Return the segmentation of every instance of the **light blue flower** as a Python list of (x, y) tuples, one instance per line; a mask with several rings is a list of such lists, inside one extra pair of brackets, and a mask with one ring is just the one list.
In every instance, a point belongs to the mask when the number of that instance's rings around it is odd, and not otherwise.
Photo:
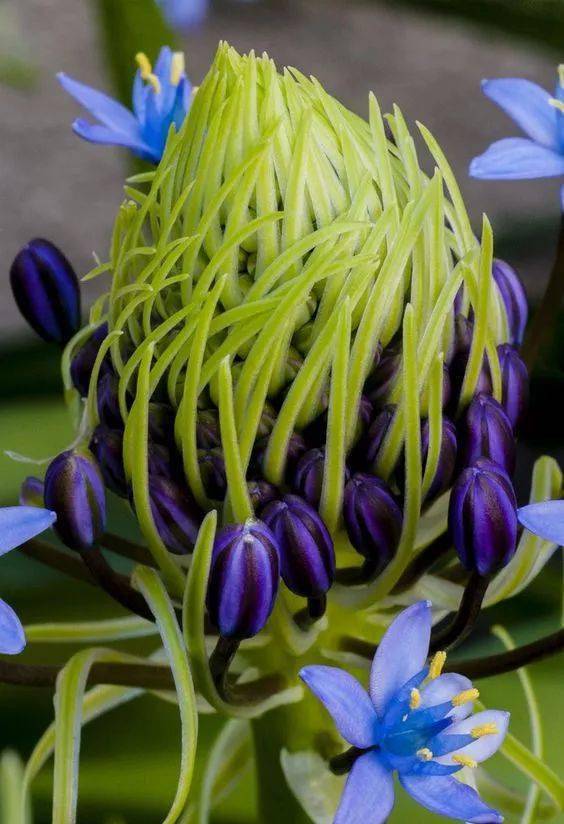
[(202, 23), (206, 16), (209, 4), (208, 0), (157, 0), (158, 5), (162, 8), (164, 15), (171, 26), (181, 31), (186, 31), (197, 26)]
[(564, 64), (559, 69), (559, 80), (554, 97), (540, 86), (526, 79), (514, 78), (483, 80), (482, 88), (487, 97), (503, 109), (528, 137), (506, 138), (493, 143), (483, 154), (473, 159), (470, 165), (470, 176), (483, 179), (527, 179), (564, 176)]
[(564, 500), (551, 500), (527, 505), (518, 509), (517, 513), (520, 523), (531, 532), (548, 541), (564, 546)]
[(433, 813), (475, 824), (502, 822), (502, 816), (484, 803), (473, 788), (453, 777), (463, 766), (474, 767), (495, 753), (502, 744), (509, 722), (509, 713), (491, 710), (472, 715), (473, 702), (479, 695), (466, 677), (453, 673), (441, 674), (446, 656), (439, 652), (427, 666), (431, 626), (431, 604), (426, 600), (410, 606), (398, 615), (383, 637), (373, 661), (368, 692), (346, 671), (326, 666), (307, 666), (299, 675), (329, 711), (342, 737), (361, 752), (355, 761), (347, 781), (335, 819), (335, 824), (384, 824), (394, 805), (393, 773), (397, 772), (402, 786), (420, 804)]
[(157, 165), (162, 157), (170, 128), (173, 123), (177, 130), (181, 127), (190, 107), (192, 95), (192, 86), (185, 73), (184, 57), (183, 53), (174, 53), (166, 46), (160, 52), (154, 71), (147, 57), (141, 53), (136, 56), (139, 67), (135, 77), (133, 89), (133, 112), (114, 99), (61, 73), (57, 76), (63, 88), (99, 121), (96, 125), (79, 118), (73, 122), (73, 129), (76, 134), (89, 142), (127, 147), (138, 156)]
[[(0, 555), (3, 555), (41, 533), (50, 528), (56, 519), (55, 512), (33, 506), (16, 506), (14, 507), (0, 508)], [(0, 654), (19, 654), (24, 648), (26, 643), (24, 631), (19, 619), (11, 607), (0, 598)]]

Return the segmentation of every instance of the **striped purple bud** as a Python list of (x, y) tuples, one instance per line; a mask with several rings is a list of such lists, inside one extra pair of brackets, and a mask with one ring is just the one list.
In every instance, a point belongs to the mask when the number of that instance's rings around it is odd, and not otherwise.
[(214, 547), (213, 559), (206, 604), (212, 622), (218, 629), (221, 636), (240, 640), (252, 637), (259, 633), (265, 625), (273, 609), (279, 585), (279, 553), (275, 537), (267, 527), (259, 521), (248, 520), (244, 525), (232, 525), (225, 527), (218, 533)]
[(333, 583), (335, 572), (335, 558), (333, 542), (323, 521), (312, 506), (295, 495), (285, 495), (282, 499), (268, 504), (262, 512), (261, 517), (274, 534), (280, 550), (282, 578), (290, 590), (296, 594), (310, 598), (318, 597), (326, 593)]
[(50, 464), (45, 475), (44, 501), (46, 507), (58, 514), (54, 528), (63, 543), (71, 549), (82, 551), (89, 549), (97, 542), (104, 532), (106, 520), (106, 506), (104, 484), (100, 470), (93, 455), (88, 451), (69, 450), (60, 454)]
[(378, 574), (388, 565), (395, 555), (401, 535), (403, 515), (401, 509), (391, 491), (385, 482), (369, 474), (357, 472), (345, 487), (343, 513), (346, 528), (351, 544), (363, 557), (371, 561), (374, 566), (374, 575)]
[[(294, 473), (293, 484), (293, 488), (296, 493), (317, 509), (321, 500), (325, 461), (325, 448), (317, 448), (310, 450), (303, 455), (298, 462)], [(349, 481), (350, 475), (349, 470), (345, 467), (345, 482)]]
[(223, 454), (220, 449), (215, 448), (210, 450), (198, 450), (198, 462), (204, 488), (208, 497), (213, 500), (222, 501), (225, 497), (227, 489), (227, 483), (225, 465)]
[(494, 574), (507, 565), (515, 553), (517, 534), (517, 519), (515, 499), (509, 478), (499, 466), (492, 465), (483, 459), (462, 472), (452, 490), (449, 508), (449, 531), (460, 560), (466, 569), (487, 576)]
[[(457, 444), (456, 427), (449, 418), (443, 415), (442, 424), (442, 432), (439, 458), (436, 471), (426, 497), (426, 501), (431, 501), (446, 491), (450, 485), (456, 468), (457, 450)], [(429, 437), (430, 433), (429, 420), (424, 421), (421, 432), (421, 446), (424, 468), (426, 464), (429, 446)]]
[(524, 417), (528, 403), (529, 395), (529, 380), (527, 367), (514, 348), (509, 344), (501, 344), (497, 348), (501, 371), (502, 381), (502, 405), (514, 429), (518, 428)]
[(516, 446), (511, 423), (502, 407), (493, 397), (481, 393), (474, 398), (467, 410), (463, 421), (461, 425), (459, 442), (461, 457), (461, 466), (468, 467), (481, 457), (489, 458), (500, 465), (507, 472), (512, 475), (515, 467), (516, 453)]
[(265, 506), (272, 501), (277, 500), (280, 496), (279, 490), (273, 485), (263, 480), (248, 482), (248, 492), (252, 507), (254, 512), (258, 512)]
[[(108, 323), (103, 323), (95, 329), (90, 336), (75, 352), (72, 358), (70, 366), (70, 372), (72, 383), (83, 398), (88, 395), (90, 380), (96, 359), (102, 343), (108, 334)], [(111, 362), (107, 353), (101, 366), (101, 374), (104, 374), (107, 369), (111, 370)]]
[(34, 506), (42, 508), (44, 504), (44, 483), (41, 479), (31, 476), (25, 478), (20, 487), (19, 502), (21, 506)]
[(112, 372), (106, 372), (100, 377), (97, 387), (97, 409), (100, 422), (109, 428), (123, 430), (123, 421), (120, 410), (119, 401), (119, 378)]
[(180, 555), (189, 553), (193, 550), (202, 518), (202, 514), (196, 502), (186, 485), (178, 483), (174, 478), (159, 475), (149, 475), (149, 493), (152, 516), (157, 530), (165, 546), (172, 552)]
[(20, 250), (13, 262), (10, 271), (10, 281), (15, 300), (22, 315), (38, 335), (46, 341), (65, 345), (80, 328), (81, 305), (79, 283), (75, 272), (69, 261), (55, 245), (45, 239), (34, 239)]
[(111, 429), (103, 425), (98, 425), (94, 431), (89, 446), (99, 465), (105, 485), (112, 492), (122, 498), (128, 498), (128, 487), (123, 462), (123, 432)]
[(196, 432), (197, 447), (200, 449), (210, 449), (221, 446), (221, 442), (218, 411), (209, 409), (198, 413)]
[(384, 440), (395, 415), (396, 406), (391, 404), (384, 407), (374, 420), (368, 431), (365, 444), (362, 450), (364, 466), (373, 467), (377, 461)]
[(518, 274), (509, 264), (502, 260), (496, 258), (493, 263), (492, 274), (504, 304), (507, 317), (511, 343), (518, 347), (522, 343), (528, 318), (528, 309), (527, 298), (524, 286)]

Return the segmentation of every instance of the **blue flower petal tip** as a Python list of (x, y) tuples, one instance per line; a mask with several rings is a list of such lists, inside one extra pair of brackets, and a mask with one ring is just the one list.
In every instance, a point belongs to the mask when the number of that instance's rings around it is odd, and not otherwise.
[(553, 500), (526, 505), (518, 509), (517, 513), (519, 522), (527, 529), (545, 540), (564, 546), (564, 500)]
[(25, 634), (21, 623), (16, 614), (10, 606), (0, 599), (0, 654), (15, 655), (21, 653), (25, 647), (26, 643)]
[(0, 508), (0, 555), (3, 555), (50, 528), (56, 520), (56, 514), (52, 511), (34, 506), (15, 506), (13, 507)]

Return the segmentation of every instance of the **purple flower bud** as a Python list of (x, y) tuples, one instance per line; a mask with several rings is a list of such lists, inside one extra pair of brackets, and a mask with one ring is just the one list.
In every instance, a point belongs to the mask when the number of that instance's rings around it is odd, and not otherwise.
[(123, 422), (119, 405), (119, 380), (115, 374), (111, 372), (107, 372), (99, 378), (97, 389), (97, 405), (98, 415), (101, 423), (112, 429), (123, 429)]
[(276, 409), (272, 405), (267, 402), (264, 406), (257, 432), (257, 437), (260, 438), (268, 436), (271, 433), (276, 421), (277, 415)]
[(516, 549), (517, 527), (517, 517), (514, 497), (510, 495), (508, 488), (509, 479), (501, 475), (502, 470), (491, 471), (482, 464), (471, 466), (462, 472), (452, 490), (449, 509), (449, 531), (460, 559), (465, 568), (470, 571), (476, 571), (481, 575), (492, 575), (504, 567), (512, 558)]
[(163, 542), (172, 553), (179, 554), (187, 554), (191, 552), (194, 546), (202, 519), (202, 513), (186, 485), (182, 485), (172, 478), (156, 475), (149, 475), (149, 490), (151, 509), (156, 528)]
[(91, 548), (99, 539), (104, 532), (106, 520), (106, 505), (103, 479), (99, 468), (93, 455), (88, 451), (69, 450), (58, 455), (49, 465), (45, 478), (44, 499), (46, 507), (57, 514), (57, 520), (53, 527), (65, 545), (72, 549), (82, 551)]
[[(94, 330), (90, 336), (80, 347), (75, 353), (72, 359), (70, 367), (70, 374), (73, 385), (78, 391), (82, 397), (86, 397), (88, 393), (90, 381), (96, 358), (100, 349), (101, 344), (108, 334), (108, 323), (103, 323)], [(107, 353), (102, 363), (101, 374), (104, 374), (106, 370), (111, 370), (111, 363)]]
[(275, 537), (265, 525), (258, 521), (249, 520), (243, 525), (232, 525), (225, 527), (218, 533), (214, 547), (213, 563), (209, 582), (206, 605), (212, 621), (223, 637), (242, 639), (253, 637), (264, 627), (273, 609), (279, 585), (279, 554)]
[(115, 494), (125, 499), (128, 495), (128, 487), (123, 462), (123, 433), (119, 430), (114, 430), (100, 424), (94, 431), (89, 446), (99, 465), (105, 485), (109, 489)]
[(155, 477), (157, 476), (179, 480), (182, 480), (182, 468), (180, 454), (174, 449), (170, 449), (163, 444), (149, 442), (148, 447), (148, 469), (150, 477)]
[(346, 486), (344, 496), (343, 515), (350, 542), (361, 555), (375, 564), (374, 574), (378, 574), (388, 565), (395, 555), (401, 535), (403, 515), (401, 509), (391, 491), (385, 482), (369, 474), (356, 473)]
[(359, 404), (358, 415), (355, 433), (355, 441), (360, 440), (367, 432), (374, 417), (374, 405), (367, 395), (362, 395)]
[[(317, 448), (308, 451), (302, 456), (298, 462), (294, 473), (293, 484), (294, 491), (301, 497), (317, 509), (321, 499), (323, 480), (325, 461), (325, 448)], [(349, 480), (350, 476), (349, 470), (345, 467), (345, 482)]]
[(488, 458), (497, 463), (511, 475), (515, 469), (516, 451), (516, 445), (510, 421), (500, 404), (493, 398), (482, 393), (474, 398), (467, 411), (461, 426), (459, 442), (461, 453), (461, 465), (465, 467), (471, 465), (480, 457)]
[(363, 448), (363, 463), (367, 466), (373, 467), (377, 460), (383, 442), (394, 417), (396, 409), (396, 405), (387, 405), (382, 410), (375, 418), (367, 433), (366, 441)]
[(20, 312), (37, 334), (48, 342), (54, 342), (64, 345), (80, 328), (81, 305), (79, 283), (75, 272), (70, 263), (59, 249), (49, 241), (42, 239), (34, 239), (21, 249), (12, 263), (10, 274), (11, 287)]
[(528, 404), (529, 392), (529, 381), (527, 367), (514, 348), (509, 344), (502, 344), (497, 347), (502, 377), (502, 405), (514, 429), (516, 429), (522, 421)]
[(38, 478), (29, 475), (23, 482), (20, 488), (19, 502), (21, 506), (34, 506), (42, 508), (44, 501), (44, 482)]
[(256, 513), (272, 501), (279, 499), (280, 494), (277, 488), (273, 485), (263, 480), (249, 482), (247, 486), (250, 499), (253, 509)]
[(197, 428), (196, 439), (197, 437), (197, 447), (200, 449), (210, 449), (221, 446), (221, 442), (219, 422), (219, 417), (216, 410), (208, 409), (198, 413)]
[(210, 499), (218, 501), (222, 501), (225, 497), (227, 489), (227, 483), (224, 458), (221, 449), (198, 450), (198, 461), (203, 484), (207, 494)]
[[(457, 446), (456, 427), (449, 418), (443, 415), (442, 426), (442, 434), (438, 464), (434, 477), (426, 497), (427, 502), (439, 496), (449, 488), (456, 468)], [(429, 443), (430, 427), (427, 419), (422, 426), (421, 435), (421, 447), (424, 467), (426, 465)]]
[(333, 583), (335, 572), (335, 559), (333, 542), (325, 525), (316, 511), (306, 502), (294, 495), (285, 495), (281, 500), (269, 503), (260, 515), (273, 532), (280, 550), (282, 578), (290, 590), (299, 595), (310, 598), (318, 597), (327, 592)]
[[(454, 355), (449, 368), (451, 388), (452, 405), (456, 408), (463, 384), (471, 348), (473, 333), (473, 322), (461, 314), (455, 317), (455, 332)], [(475, 393), (491, 394), (492, 390), (491, 377), (486, 355), (484, 359), (475, 389)]]
[[(291, 478), (298, 462), (302, 455), (307, 451), (308, 447), (306, 442), (302, 435), (294, 431), (290, 438), (287, 449), (286, 470), (286, 477)], [(263, 438), (255, 442), (255, 447), (253, 453), (251, 471), (256, 475), (262, 478), (262, 468), (264, 456), (268, 445), (269, 438)]]
[(377, 366), (372, 373), (368, 382), (368, 396), (376, 408), (380, 408), (386, 404), (392, 387), (398, 373), (401, 363), (401, 351), (395, 347), (387, 347), (382, 353)]
[(515, 270), (508, 263), (496, 258), (493, 263), (492, 273), (505, 306), (511, 342), (516, 346), (520, 346), (523, 339), (528, 317), (528, 309), (527, 298), (523, 283)]
[[(442, 410), (449, 406), (452, 396), (452, 385), (449, 367), (443, 363), (442, 401)], [(427, 386), (423, 391), (421, 397), (421, 405), (422, 415), (427, 414), (429, 407), (429, 394)]]
[(150, 402), (148, 408), (148, 429), (149, 439), (156, 443), (167, 445), (174, 442), (174, 424), (175, 416), (173, 408), (168, 404), (160, 402)]

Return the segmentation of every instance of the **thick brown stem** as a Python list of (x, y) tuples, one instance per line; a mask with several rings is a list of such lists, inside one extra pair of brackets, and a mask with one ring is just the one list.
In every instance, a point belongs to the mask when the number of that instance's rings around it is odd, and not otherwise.
[(81, 556), (87, 568), (103, 590), (126, 609), (150, 621), (154, 621), (154, 617), (141, 594), (132, 587), (127, 577), (116, 572), (107, 562), (99, 548), (94, 547), (82, 552)]
[(104, 548), (138, 563), (155, 568), (158, 568), (150, 552), (144, 547), (113, 533), (105, 532), (101, 539), (100, 543)]
[(475, 625), (480, 613), (481, 606), (489, 584), (489, 578), (473, 572), (465, 588), (458, 611), (452, 617), (448, 617), (434, 628), (431, 636), (430, 649), (431, 653), (441, 650), (447, 651), (460, 645), (468, 636)]
[(42, 564), (58, 571), (76, 580), (83, 581), (93, 586), (97, 586), (96, 580), (78, 557), (59, 550), (44, 541), (37, 539), (33, 539), (20, 546), (18, 551), (30, 558)]

